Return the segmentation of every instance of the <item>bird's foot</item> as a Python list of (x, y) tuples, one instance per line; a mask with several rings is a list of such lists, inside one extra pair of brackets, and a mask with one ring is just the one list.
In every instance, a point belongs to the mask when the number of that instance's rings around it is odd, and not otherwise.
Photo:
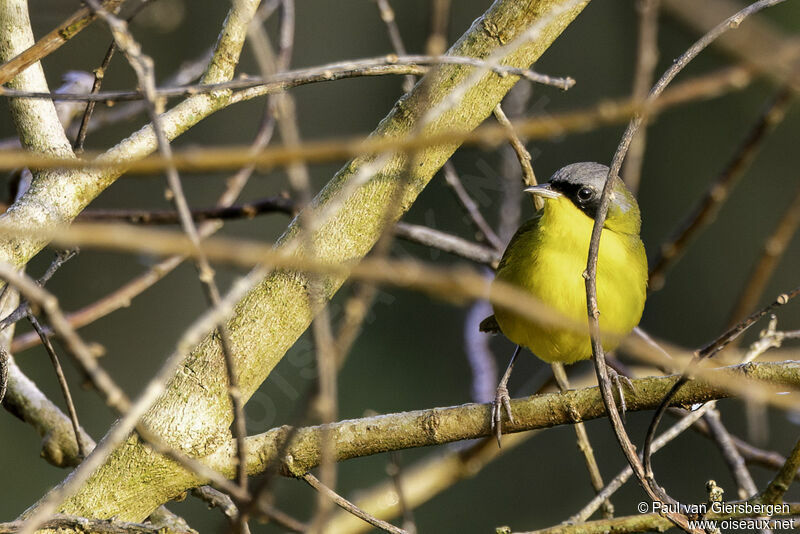
[(502, 426), (502, 419), (503, 411), (505, 411), (509, 421), (513, 423), (514, 421), (510, 403), (510, 396), (507, 388), (503, 383), (497, 387), (495, 399), (492, 404), (491, 421), (491, 428), (494, 432), (499, 447), (501, 446)]
[(620, 374), (610, 366), (607, 366), (609, 377), (618, 393), (620, 401), (619, 404), (619, 409), (624, 420), (627, 408), (626, 404), (623, 384), (633, 391), (634, 386), (629, 377)]

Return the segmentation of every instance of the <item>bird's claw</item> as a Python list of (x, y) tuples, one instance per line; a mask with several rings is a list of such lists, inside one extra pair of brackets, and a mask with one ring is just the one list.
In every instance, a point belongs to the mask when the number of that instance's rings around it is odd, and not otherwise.
[(623, 384), (633, 391), (634, 387), (633, 384), (629, 377), (618, 373), (618, 372), (609, 366), (608, 368), (609, 377), (617, 391), (620, 399), (619, 409), (624, 420), (627, 409)]
[(501, 385), (497, 388), (495, 398), (492, 404), (491, 419), (491, 428), (495, 434), (499, 448), (501, 446), (502, 428), (502, 419), (503, 411), (505, 411), (509, 421), (515, 423), (511, 408), (509, 392), (506, 386)]

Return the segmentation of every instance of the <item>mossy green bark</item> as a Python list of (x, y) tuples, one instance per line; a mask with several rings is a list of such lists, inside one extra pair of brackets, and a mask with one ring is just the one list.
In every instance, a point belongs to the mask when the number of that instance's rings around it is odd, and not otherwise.
[[(337, 460), (343, 460), (402, 449), (437, 445), (492, 436), (490, 425), (490, 404), (466, 404), (457, 406), (382, 415), (333, 423), (327, 429), (336, 445)], [(503, 422), (503, 433), (508, 434), (546, 428), (604, 417), (606, 413), (598, 387), (594, 386), (558, 393), (542, 394), (510, 401), (516, 422)], [(751, 379), (754, 384), (773, 384), (796, 388), (800, 381), (800, 363), (794, 362), (750, 363), (715, 370), (705, 379), (691, 380), (677, 393), (672, 402), (672, 406), (688, 406), (730, 396), (732, 392), (722, 384), (735, 380)], [(285, 454), (292, 458), (287, 467), (296, 477), (319, 465), (322, 426), (299, 428)], [(678, 377), (674, 375), (632, 380), (632, 387), (625, 390), (626, 408), (629, 412), (652, 410), (659, 406)], [(247, 439), (252, 452), (247, 470), (254, 473), (261, 472), (275, 460), (279, 445), (285, 438), (285, 429), (278, 428)]]
[[(414, 164), (408, 166), (404, 155), (393, 155), (385, 161), (374, 157), (356, 158), (343, 167), (308, 208), (319, 212), (333, 203), (342, 203), (339, 209), (309, 237), (315, 254), (324, 262), (350, 262), (366, 256), (390, 221), (385, 215), (391, 209), (398, 217), (407, 210), (435, 173), (457, 148), (456, 144), (422, 149), (415, 154)], [(143, 420), (153, 430), (159, 432), (168, 443), (200, 458), (212, 456), (218, 449), (227, 450), (231, 413), (221, 349), (217, 339), (210, 335), (192, 351), (160, 400)], [(307, 293), (310, 280), (306, 273), (278, 271), (271, 274), (239, 303), (228, 326), (234, 346), (240, 385), (244, 399), (252, 395), (313, 319)], [(81, 491), (64, 503), (61, 512), (92, 517), (115, 517), (122, 520), (141, 521), (156, 507), (190, 487), (202, 482), (170, 461), (156, 455), (132, 436), (95, 474)], [(381, 136), (405, 136), (413, 132), (430, 133), (458, 128), (469, 131), (481, 123), (517, 80), (488, 73), (470, 86), (464, 97), (420, 131), (419, 120), (429, 108), (446, 98), (458, 84), (467, 79), (474, 69), (465, 66), (445, 65), (434, 69), (414, 91), (396, 105), (372, 135)], [(497, 0), (451, 49), (450, 54), (485, 58), (544, 17), (548, 21), (536, 38), (503, 56), (502, 64), (528, 68), (586, 5), (587, 0), (553, 18), (548, 13), (569, 3), (564, 0)], [(340, 198), (347, 185), (364, 166), (381, 160), (378, 171), (346, 199)], [(296, 219), (281, 240), (280, 247), (296, 247), (301, 254), (306, 241), (298, 237), (298, 223)], [(344, 277), (322, 277), (321, 284), (324, 299), (330, 298), (344, 281)]]

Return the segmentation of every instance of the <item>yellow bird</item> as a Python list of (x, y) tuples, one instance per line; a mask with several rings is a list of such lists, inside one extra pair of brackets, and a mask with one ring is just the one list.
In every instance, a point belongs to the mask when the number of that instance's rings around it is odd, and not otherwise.
[[(544, 207), (533, 218), (522, 225), (511, 240), (504, 253), (496, 273), (496, 279), (519, 287), (567, 318), (585, 323), (587, 319), (585, 280), (582, 276), (586, 268), (589, 246), (594, 220), (609, 170), (606, 165), (584, 162), (569, 165), (557, 171), (547, 183), (528, 188), (524, 191), (544, 198)], [(611, 351), (639, 323), (645, 303), (647, 280), (647, 261), (644, 247), (639, 235), (641, 223), (639, 208), (635, 198), (620, 179), (615, 177), (607, 215), (601, 235), (597, 269), (597, 293), (601, 330), (615, 335), (602, 337), (604, 351)], [(481, 323), (481, 331), (500, 331), (518, 346), (498, 387), (492, 414), (492, 424), (499, 442), (502, 406), (513, 423), (507, 387), (507, 382), (520, 347), (525, 347), (546, 362), (572, 363), (593, 356), (588, 332), (543, 325), (523, 318), (499, 306), (494, 306), (495, 314)]]

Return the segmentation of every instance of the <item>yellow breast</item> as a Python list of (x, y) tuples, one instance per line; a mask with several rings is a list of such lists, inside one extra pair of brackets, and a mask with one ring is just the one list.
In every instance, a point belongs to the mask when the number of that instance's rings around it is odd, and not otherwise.
[[(566, 197), (548, 199), (541, 214), (521, 228), (507, 249), (497, 273), (497, 279), (521, 287), (556, 311), (580, 324), (586, 324), (587, 316), (585, 281), (582, 275), (586, 267), (593, 220), (582, 212)], [(643, 245), (638, 235), (624, 234), (605, 229), (602, 233), (598, 258), (597, 291), (601, 330), (615, 335), (602, 337), (604, 350), (613, 350), (618, 344), (620, 338), (630, 332), (640, 321), (646, 296), (647, 262)], [(569, 363), (591, 357), (591, 347), (587, 329), (579, 333), (573, 329), (547, 327), (526, 320), (499, 307), (495, 307), (495, 316), (502, 332), (513, 342), (528, 348), (543, 361)]]

